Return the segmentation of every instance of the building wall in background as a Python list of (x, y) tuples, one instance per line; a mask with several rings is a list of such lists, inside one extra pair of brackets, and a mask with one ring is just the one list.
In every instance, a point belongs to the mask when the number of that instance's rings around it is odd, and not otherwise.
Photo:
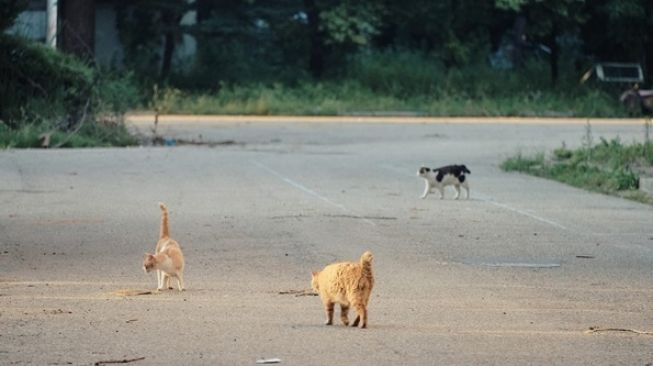
[[(115, 2), (98, 0), (96, 4), (95, 21), (95, 60), (101, 66), (121, 69), (124, 65), (124, 52), (116, 25), (116, 19)], [(14, 25), (9, 29), (8, 33), (34, 40), (40, 42), (45, 42), (47, 22), (46, 5), (46, 0), (31, 0), (28, 9), (19, 15)], [(176, 47), (173, 59), (176, 70), (183, 70), (188, 68), (192, 65), (197, 48), (197, 43), (194, 37), (184, 34), (181, 41)], [(181, 19), (181, 24), (188, 25), (196, 24), (197, 18), (196, 11), (190, 11)]]

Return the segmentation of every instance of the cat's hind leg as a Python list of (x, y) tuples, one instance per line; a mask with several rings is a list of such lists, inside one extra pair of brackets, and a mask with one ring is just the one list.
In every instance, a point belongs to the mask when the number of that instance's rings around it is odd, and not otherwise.
[(334, 307), (335, 303), (329, 301), (324, 304), (327, 318), (326, 317), (325, 325), (332, 325), (333, 321)]
[(357, 327), (360, 321), (360, 315), (357, 315), (357, 316), (351, 325), (353, 327)]
[[(184, 288), (183, 277), (183, 273), (179, 272), (176, 277), (179, 291), (184, 291), (185, 287)], [(172, 287), (168, 287), (171, 289), (172, 289)]]
[(454, 185), (454, 186), (456, 190), (456, 195), (454, 199), (457, 200), (459, 199), (461, 191), (460, 189), (460, 185), (458, 184)]
[(349, 324), (348, 316), (349, 306), (341, 304), (341, 319), (342, 323), (346, 326), (350, 325)]
[(362, 294), (358, 293), (354, 297), (353, 301), (351, 301), (351, 306), (355, 309), (357, 313), (357, 317), (351, 325), (352, 327), (356, 327), (360, 324), (360, 328), (367, 328), (367, 311), (365, 301), (363, 297), (362, 299)]
[(367, 310), (365, 306), (361, 303), (357, 303), (354, 307), (358, 315), (352, 324), (352, 327), (357, 327), (360, 322), (360, 327), (362, 328), (366, 328), (367, 326)]
[(466, 191), (466, 199), (469, 199), (470, 197), (470, 193), (469, 186), (466, 180), (464, 183), (463, 181), (462, 187), (463, 185), (463, 189), (464, 187)]

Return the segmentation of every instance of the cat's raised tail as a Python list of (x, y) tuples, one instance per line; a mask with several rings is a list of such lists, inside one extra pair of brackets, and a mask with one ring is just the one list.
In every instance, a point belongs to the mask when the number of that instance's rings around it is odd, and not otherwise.
[(360, 258), (360, 264), (363, 269), (364, 272), (370, 272), (371, 274), (371, 267), (373, 258), (373, 254), (369, 251), (365, 251)]
[(169, 222), (168, 216), (169, 216), (167, 207), (164, 203), (160, 202), (159, 201), (159, 206), (161, 210), (161, 222), (160, 235), (160, 239), (167, 238), (169, 237), (169, 225), (168, 220)]

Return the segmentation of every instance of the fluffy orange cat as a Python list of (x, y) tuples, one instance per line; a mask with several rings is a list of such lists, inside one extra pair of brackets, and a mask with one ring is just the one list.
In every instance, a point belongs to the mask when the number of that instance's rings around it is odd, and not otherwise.
[(161, 219), (160, 238), (156, 245), (155, 254), (146, 253), (143, 264), (144, 271), (148, 273), (152, 270), (157, 270), (157, 290), (162, 290), (166, 287), (170, 289), (170, 278), (173, 277), (177, 279), (179, 291), (184, 291), (183, 279), (184, 259), (181, 248), (177, 242), (169, 236), (168, 210), (165, 204), (159, 203), (161, 211)]
[(334, 307), (335, 303), (340, 304), (341, 310), (341, 319), (344, 325), (349, 325), (348, 314), (349, 307), (352, 306), (356, 311), (358, 315), (352, 324), (355, 327), (361, 323), (361, 328), (366, 328), (368, 316), (367, 308), (374, 281), (372, 270), (372, 264), (373, 256), (371, 252), (365, 251), (360, 258), (359, 263), (347, 262), (336, 263), (328, 265), (321, 272), (312, 272), (312, 278), (311, 285), (314, 291), (318, 293), (324, 305), (326, 313), (326, 325), (331, 325), (333, 321)]

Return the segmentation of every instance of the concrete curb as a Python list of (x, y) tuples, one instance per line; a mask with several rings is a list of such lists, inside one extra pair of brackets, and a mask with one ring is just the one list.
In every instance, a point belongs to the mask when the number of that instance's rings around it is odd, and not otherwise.
[[(313, 123), (351, 123), (392, 124), (541, 124), (556, 125), (573, 124), (577, 125), (589, 123), (595, 125), (641, 125), (645, 124), (646, 119), (574, 118), (560, 118), (544, 117), (540, 118), (530, 117), (431, 117), (409, 116), (283, 116), (225, 115), (159, 115), (159, 124), (190, 123)], [(154, 124), (154, 113), (132, 113), (125, 116), (126, 122), (139, 125), (146, 124)]]

